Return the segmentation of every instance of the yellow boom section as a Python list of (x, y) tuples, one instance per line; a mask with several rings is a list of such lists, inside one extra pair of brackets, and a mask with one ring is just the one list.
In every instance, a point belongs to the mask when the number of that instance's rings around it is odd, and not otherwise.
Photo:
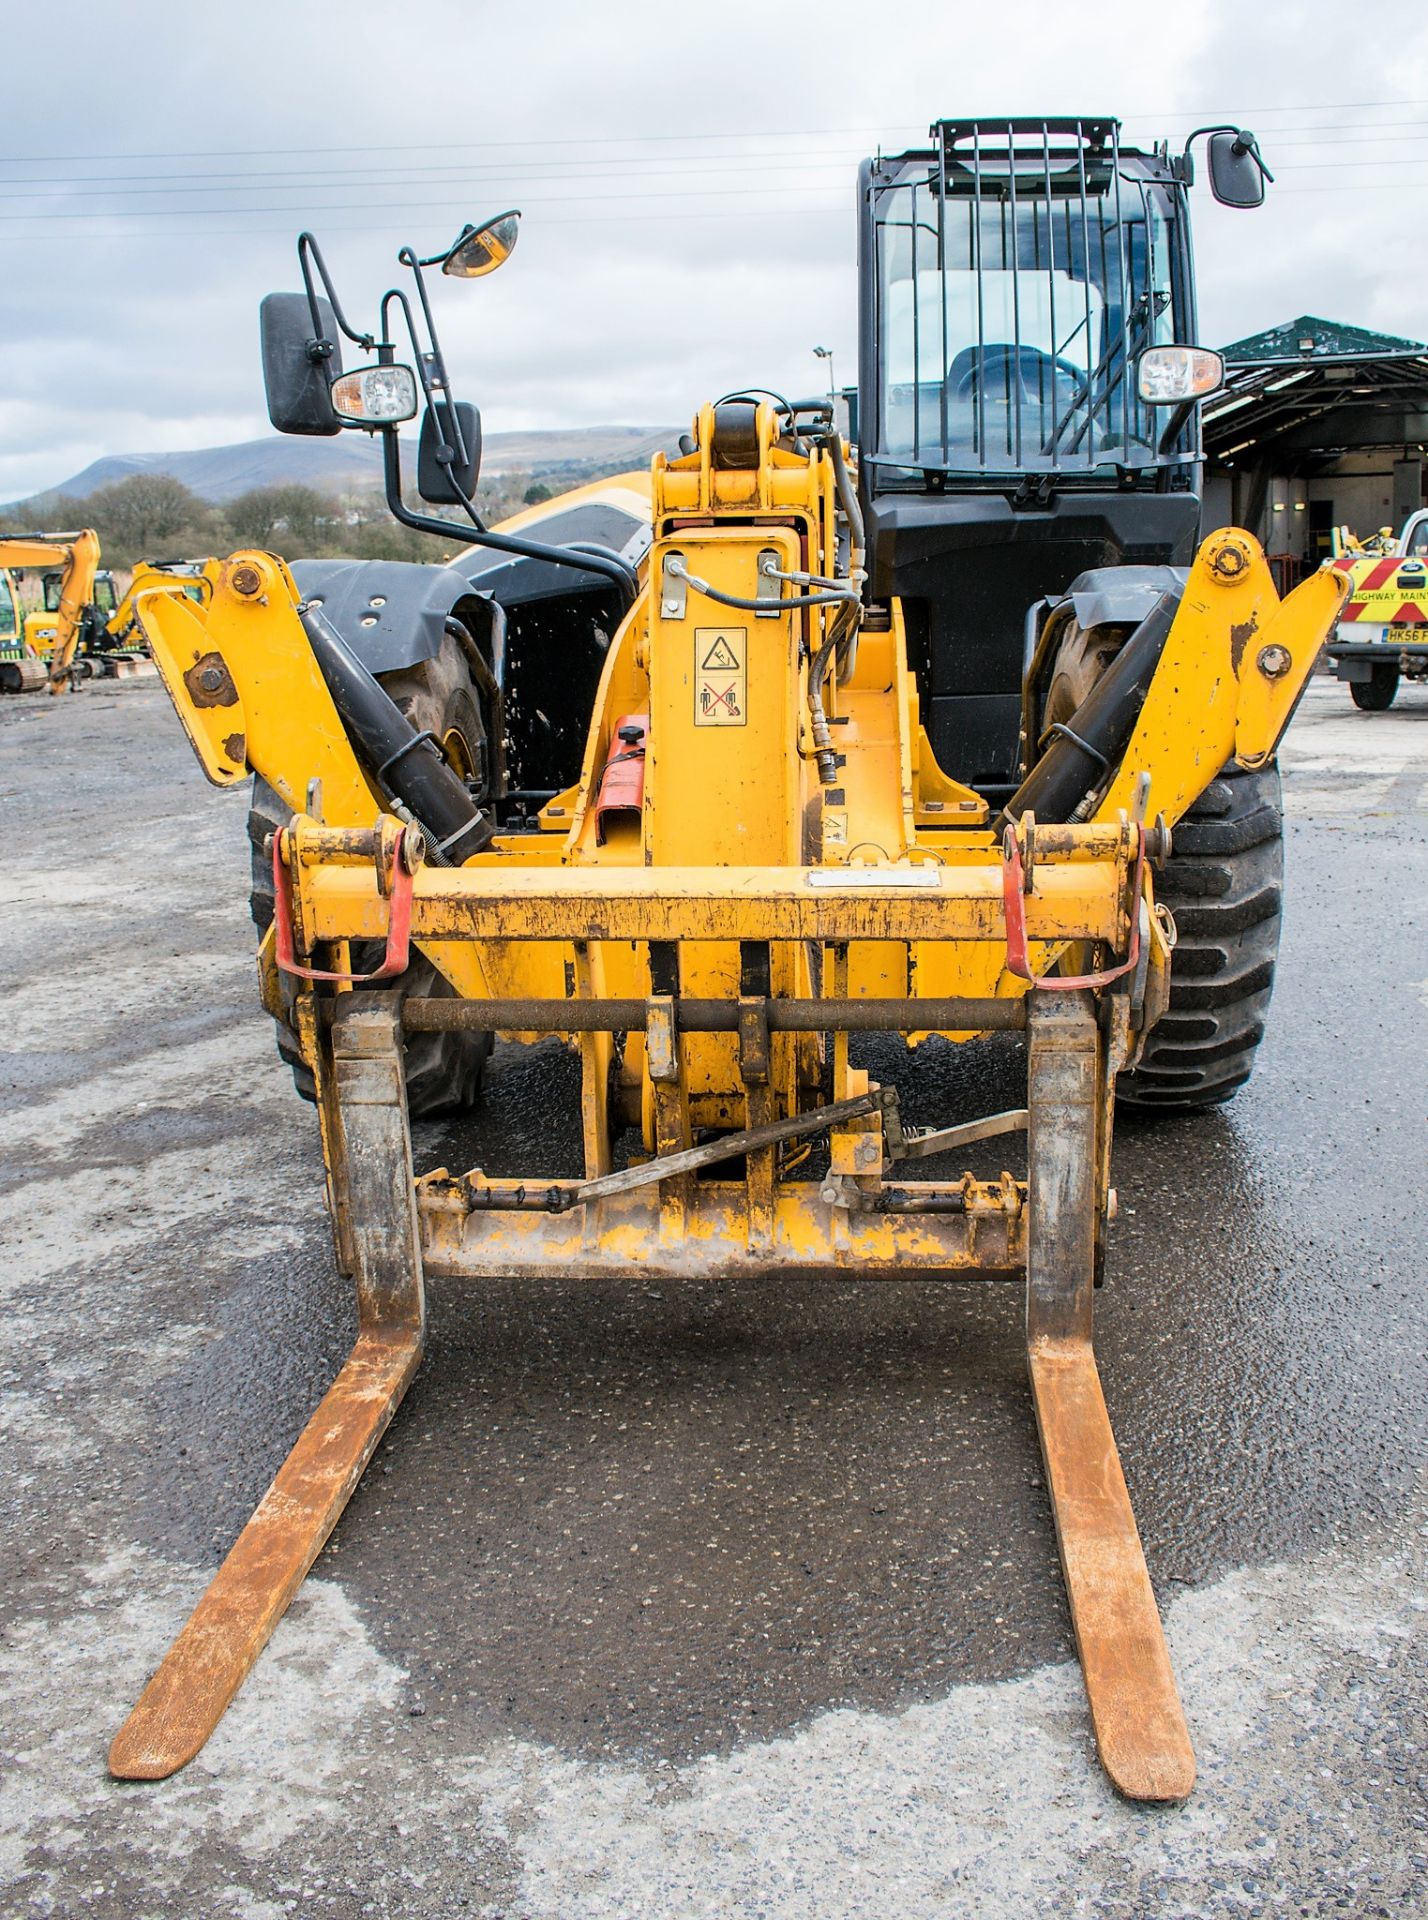
[(1196, 555), (1181, 602), (1121, 765), (1094, 817), (1108, 820), (1132, 804), (1138, 778), (1150, 776), (1149, 807), (1172, 826), (1188, 811), (1231, 757), (1244, 768), (1261, 767), (1273, 756), (1348, 590), (1343, 575), (1329, 569), (1313, 574), (1280, 603), (1260, 545), (1247, 533), (1231, 529), (1210, 534)]

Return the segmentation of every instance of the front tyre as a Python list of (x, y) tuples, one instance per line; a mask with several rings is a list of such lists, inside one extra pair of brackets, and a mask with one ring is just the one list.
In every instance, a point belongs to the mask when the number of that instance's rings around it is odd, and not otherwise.
[[(1247, 773), (1232, 764), (1224, 768), (1173, 831), (1171, 858), (1156, 879), (1156, 897), (1173, 912), (1179, 937), (1172, 960), (1168, 1008), (1149, 1035), (1138, 1065), (1117, 1077), (1117, 1098), (1122, 1106), (1144, 1111), (1186, 1112), (1221, 1104), (1249, 1079), (1265, 1027), (1280, 938), (1283, 881), (1282, 798), (1277, 767)], [(1071, 724), (1132, 630), (1118, 623), (1086, 627), (1069, 618), (1052, 662), (1042, 718), (1045, 728)]]
[(1388, 710), (1392, 705), (1399, 687), (1400, 674), (1397, 666), (1374, 664), (1369, 680), (1354, 680), (1349, 683), (1351, 698), (1356, 707), (1363, 711), (1376, 712)]
[(1249, 773), (1228, 765), (1174, 830), (1172, 857), (1157, 878), (1156, 897), (1170, 907), (1178, 929), (1167, 1010), (1150, 1034), (1139, 1064), (1118, 1077), (1117, 1098), (1124, 1107), (1147, 1111), (1184, 1112), (1222, 1104), (1251, 1076), (1271, 997), (1281, 929), (1283, 866), (1281, 783), (1276, 766)]

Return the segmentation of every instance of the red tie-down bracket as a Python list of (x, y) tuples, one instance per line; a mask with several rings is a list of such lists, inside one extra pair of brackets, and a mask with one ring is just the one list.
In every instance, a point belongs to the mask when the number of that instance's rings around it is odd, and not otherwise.
[(281, 829), (272, 836), (274, 896), (274, 956), (277, 969), (301, 979), (358, 985), (392, 977), (406, 970), (410, 957), (413, 879), (425, 856), (425, 838), (419, 826), (400, 826), (383, 818), (369, 834), (344, 837), (363, 842), (377, 862), (379, 889), (389, 900), (389, 918), (385, 954), (381, 966), (369, 973), (329, 971), (305, 965), (296, 959), (290, 858), (296, 856), (296, 845), (289, 828)]
[(1135, 846), (1131, 875), (1128, 949), (1124, 959), (1100, 971), (1084, 974), (1035, 974), (1029, 959), (1024, 900), (1033, 863), (1036, 827), (1033, 815), (1025, 814), (1019, 823), (1009, 822), (1004, 831), (1002, 879), (1007, 948), (1007, 970), (1035, 990), (1064, 991), (1102, 988), (1133, 972), (1141, 964), (1143, 939), (1142, 921), (1144, 871), (1147, 859), (1160, 868), (1170, 856), (1170, 832), (1161, 816), (1150, 829), (1141, 821), (1129, 822)]

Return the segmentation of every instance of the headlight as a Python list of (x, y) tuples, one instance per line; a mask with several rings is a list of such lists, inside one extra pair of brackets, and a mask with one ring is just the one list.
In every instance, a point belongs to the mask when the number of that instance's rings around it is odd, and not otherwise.
[(331, 385), (331, 398), (334, 409), (345, 423), (368, 425), (396, 424), (413, 418), (417, 411), (417, 386), (414, 374), (407, 366), (394, 364), (364, 367), (343, 373)]
[(1224, 362), (1219, 354), (1203, 348), (1180, 345), (1150, 347), (1141, 355), (1138, 368), (1138, 392), (1142, 401), (1151, 405), (1174, 404), (1202, 397), (1217, 391), (1224, 383)]

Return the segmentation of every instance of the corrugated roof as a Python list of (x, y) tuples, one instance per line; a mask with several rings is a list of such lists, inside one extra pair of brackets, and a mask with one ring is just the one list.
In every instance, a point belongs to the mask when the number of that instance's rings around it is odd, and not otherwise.
[(1221, 351), (1229, 366), (1320, 360), (1424, 354), (1428, 349), (1422, 342), (1307, 315), (1227, 345)]
[[(1412, 447), (1428, 441), (1428, 348), (1405, 342), (1403, 350), (1309, 351), (1236, 361), (1229, 349), (1225, 388), (1206, 402), (1203, 417), (1205, 451), (1224, 465), (1256, 465), (1272, 459), (1286, 470), (1309, 471), (1350, 451)], [(1388, 339), (1359, 328), (1340, 330), (1375, 343)], [(1281, 346), (1291, 327), (1259, 337)]]

